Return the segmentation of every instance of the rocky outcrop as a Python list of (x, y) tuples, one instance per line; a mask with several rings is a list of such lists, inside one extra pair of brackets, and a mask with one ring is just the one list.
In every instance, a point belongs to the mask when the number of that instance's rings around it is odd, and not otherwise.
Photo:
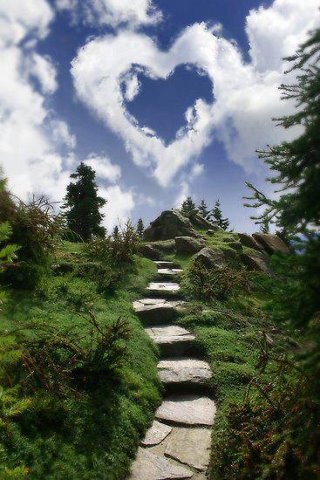
[(175, 242), (172, 238), (171, 240), (159, 241), (150, 243), (141, 244), (139, 247), (138, 252), (143, 256), (152, 260), (158, 260), (165, 254), (171, 254), (175, 253)]
[(258, 251), (262, 249), (261, 245), (259, 245), (257, 241), (251, 235), (244, 233), (238, 233), (239, 239), (242, 245), (252, 249), (258, 250)]
[(179, 236), (175, 238), (176, 252), (180, 254), (193, 254), (198, 252), (205, 246), (205, 242), (204, 240), (188, 236)]
[(203, 217), (199, 214), (195, 214), (197, 215), (193, 215), (190, 219), (191, 222), (194, 227), (197, 228), (204, 230), (209, 229), (215, 229), (215, 226), (208, 220)]
[(210, 268), (221, 268), (225, 263), (225, 256), (224, 254), (221, 250), (215, 249), (216, 250), (206, 247), (202, 249), (195, 255), (195, 262), (198, 262), (204, 265), (205, 267)]
[(289, 253), (289, 248), (279, 236), (272, 234), (271, 234), (254, 233), (253, 236), (256, 241), (260, 244), (269, 255), (271, 255), (275, 253)]
[(144, 235), (144, 239), (147, 241), (152, 241), (172, 239), (178, 236), (196, 236), (198, 235), (193, 228), (191, 223), (189, 219), (185, 217), (177, 210), (168, 210), (163, 212), (162, 212), (160, 216), (150, 224), (150, 226), (145, 230)]
[(257, 254), (247, 254), (245, 253), (241, 255), (242, 262), (247, 266), (249, 270), (256, 271), (258, 271), (269, 274), (270, 270), (267, 263), (267, 256), (261, 254), (259, 255), (257, 251)]

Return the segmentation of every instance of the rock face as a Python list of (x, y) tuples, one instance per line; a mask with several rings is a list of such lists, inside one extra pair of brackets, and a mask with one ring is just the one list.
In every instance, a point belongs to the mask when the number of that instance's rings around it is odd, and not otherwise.
[(162, 254), (170, 254), (175, 253), (175, 242), (172, 238), (171, 240), (160, 241), (154, 242), (151, 244), (141, 244), (139, 247), (139, 253), (145, 257), (154, 260), (159, 260), (162, 256)]
[(262, 246), (269, 255), (271, 255), (278, 252), (283, 253), (289, 253), (289, 249), (287, 245), (285, 244), (281, 238), (276, 235), (272, 234), (268, 234), (257, 233), (253, 234), (254, 239)]
[(133, 465), (130, 480), (182, 480), (191, 478), (193, 476), (193, 472), (187, 468), (177, 465), (175, 465), (165, 459), (148, 451), (148, 449), (139, 448), (136, 460)]
[(147, 241), (152, 241), (172, 239), (178, 236), (197, 236), (197, 233), (195, 232), (189, 219), (185, 217), (177, 210), (169, 210), (162, 212), (160, 216), (150, 224), (150, 226), (145, 230), (144, 235), (144, 239)]
[(190, 220), (193, 226), (197, 227), (195, 228), (204, 229), (202, 230), (213, 228), (214, 230), (215, 226), (208, 220), (207, 220), (199, 214), (197, 214), (193, 216), (192, 217)]
[(252, 254), (242, 254), (241, 257), (243, 263), (247, 266), (249, 270), (256, 271), (260, 271), (265, 273), (270, 274), (270, 270), (268, 266), (266, 261), (266, 257), (261, 254), (259, 256), (258, 251), (256, 255)]
[(199, 252), (205, 245), (205, 241), (203, 240), (188, 236), (179, 236), (175, 238), (176, 251), (180, 254), (193, 254)]
[(156, 413), (156, 419), (166, 421), (178, 425), (207, 426), (212, 426), (216, 412), (216, 407), (214, 401), (206, 397), (202, 397), (191, 395), (170, 397), (161, 404)]
[(138, 252), (143, 256), (151, 260), (159, 260), (161, 257), (161, 252), (154, 247), (153, 245), (149, 244), (141, 244), (139, 247)]
[(220, 250), (216, 250), (206, 247), (202, 249), (195, 255), (195, 261), (201, 263), (208, 268), (221, 268), (225, 263), (225, 258), (224, 253)]
[(200, 471), (205, 471), (209, 465), (210, 457), (211, 437), (211, 433), (210, 429), (204, 428), (179, 428), (175, 427), (168, 440), (165, 451), (165, 455), (193, 468)]
[(260, 249), (261, 251), (261, 247), (257, 242), (251, 235), (244, 233), (238, 233), (239, 239), (242, 245), (259, 251)]

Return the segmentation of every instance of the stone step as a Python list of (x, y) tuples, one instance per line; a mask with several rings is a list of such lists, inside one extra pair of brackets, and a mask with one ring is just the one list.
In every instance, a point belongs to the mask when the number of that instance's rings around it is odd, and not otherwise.
[(216, 412), (216, 406), (214, 401), (207, 397), (196, 395), (178, 395), (167, 397), (160, 406), (156, 412), (156, 419), (161, 422), (168, 423), (169, 425), (190, 426), (196, 427), (197, 426), (211, 426), (213, 425)]
[(133, 302), (133, 308), (135, 312), (139, 317), (142, 322), (147, 325), (160, 324), (165, 324), (176, 319), (178, 315), (186, 310), (186, 303), (182, 301), (178, 301), (161, 298), (144, 298), (137, 301)]
[(162, 295), (166, 295), (173, 296), (178, 294), (180, 289), (180, 285), (178, 283), (172, 282), (165, 281), (161, 282), (152, 282), (148, 285), (147, 290), (149, 294), (157, 296)]
[(192, 392), (203, 392), (208, 390), (208, 381), (211, 377), (211, 370), (209, 364), (206, 362), (201, 360), (189, 358), (180, 358), (176, 359), (161, 360), (157, 365), (159, 376), (167, 391)]
[(173, 459), (187, 466), (202, 472), (206, 471), (210, 462), (211, 440), (211, 429), (205, 428), (185, 428), (175, 427), (165, 441), (165, 448), (164, 452), (165, 456)]
[(176, 325), (169, 325), (165, 326), (160, 326), (150, 327), (145, 329), (148, 334), (152, 339), (159, 347), (162, 356), (179, 356), (186, 355), (187, 353), (191, 354), (194, 349), (194, 343), (195, 337), (187, 330), (183, 328)]
[(181, 480), (188, 479), (193, 477), (193, 472), (188, 468), (171, 462), (162, 455), (157, 455), (149, 451), (149, 449), (143, 448), (140, 447), (136, 458), (132, 466), (130, 480)]
[(182, 269), (172, 268), (161, 268), (157, 270), (158, 277), (159, 276), (165, 278), (175, 278), (180, 276), (183, 271)]
[(167, 261), (155, 261), (156, 264), (159, 269), (162, 268), (178, 268), (181, 267), (177, 264), (173, 262)]

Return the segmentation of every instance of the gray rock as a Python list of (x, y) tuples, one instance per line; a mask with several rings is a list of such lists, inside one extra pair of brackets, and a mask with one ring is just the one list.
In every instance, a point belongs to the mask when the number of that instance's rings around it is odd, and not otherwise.
[(169, 325), (161, 327), (145, 328), (146, 331), (152, 339), (159, 347), (162, 354), (166, 356), (180, 356), (192, 351), (194, 343), (195, 337), (187, 330), (181, 327), (174, 325)]
[(211, 431), (207, 428), (183, 428), (175, 427), (166, 444), (165, 455), (172, 458), (197, 470), (202, 471), (206, 471), (209, 465), (210, 460), (211, 440)]
[(225, 265), (225, 256), (224, 254), (221, 250), (215, 249), (216, 250), (206, 247), (201, 250), (195, 255), (195, 262), (199, 262), (201, 263), (208, 268), (220, 268)]
[(260, 251), (262, 248), (252, 236), (248, 234), (244, 233), (238, 233), (239, 239), (242, 245), (252, 249)]
[(158, 444), (162, 442), (171, 432), (172, 431), (172, 427), (168, 426), (155, 420), (154, 421), (152, 425), (147, 432), (144, 438), (141, 442), (141, 445), (146, 446), (153, 446)]
[(158, 420), (168, 422), (172, 424), (189, 426), (209, 426), (213, 425), (216, 412), (216, 407), (214, 402), (209, 398), (201, 396), (190, 395), (169, 397), (161, 404), (156, 413), (156, 417)]
[(205, 245), (205, 241), (201, 239), (194, 238), (189, 236), (179, 236), (175, 238), (175, 240), (176, 250), (178, 254), (193, 254), (199, 252)]
[(271, 255), (278, 252), (281, 253), (289, 253), (289, 248), (279, 236), (272, 234), (271, 234), (254, 233), (253, 236), (256, 241), (260, 244), (269, 255)]
[(205, 385), (211, 377), (211, 370), (209, 364), (205, 361), (193, 359), (189, 359), (181, 358), (183, 359), (167, 360), (163, 360), (158, 363), (158, 369), (160, 380), (166, 385), (182, 385), (189, 384), (189, 386), (194, 385)]
[(161, 257), (161, 252), (155, 248), (152, 244), (143, 244), (143, 243), (139, 245), (138, 249), (138, 253), (143, 256), (151, 260), (159, 260)]
[(242, 249), (242, 245), (240, 241), (237, 241), (233, 239), (225, 239), (224, 242), (228, 244), (229, 247), (237, 251), (241, 251)]
[(221, 227), (215, 226), (213, 226), (209, 228), (206, 232), (207, 235), (212, 236), (218, 231), (223, 229), (219, 228)]
[(243, 263), (247, 266), (249, 270), (256, 271), (260, 271), (269, 274), (270, 270), (267, 264), (266, 259), (263, 255), (259, 255), (258, 252), (255, 256), (255, 254), (242, 254), (241, 257)]
[(135, 312), (144, 323), (151, 324), (155, 324), (166, 323), (175, 319), (179, 314), (184, 312), (186, 308), (186, 303), (181, 301), (177, 301), (169, 300), (161, 298), (143, 298), (133, 303), (133, 308)]
[(193, 228), (191, 223), (189, 219), (185, 217), (177, 210), (168, 210), (163, 212), (162, 212), (160, 216), (150, 224), (150, 226), (145, 230), (144, 235), (144, 239), (147, 241), (152, 241), (172, 239), (178, 236), (197, 236), (197, 232)]
[(173, 294), (177, 293), (180, 289), (180, 285), (174, 282), (171, 282), (166, 281), (162, 282), (151, 282), (147, 288), (147, 290), (151, 293), (157, 294), (161, 294), (166, 293)]
[(175, 268), (179, 268), (179, 265), (175, 264), (174, 262), (166, 261), (157, 261), (155, 262), (158, 268), (168, 268), (170, 269)]
[(198, 213), (194, 215), (189, 219), (194, 227), (198, 228), (203, 230), (211, 228), (215, 228), (215, 227), (212, 222), (211, 222), (203, 217)]
[(133, 464), (131, 472), (130, 480), (182, 480), (191, 478), (193, 476), (193, 472), (187, 468), (177, 465), (172, 463), (162, 456), (156, 455), (144, 448), (139, 448), (136, 459)]

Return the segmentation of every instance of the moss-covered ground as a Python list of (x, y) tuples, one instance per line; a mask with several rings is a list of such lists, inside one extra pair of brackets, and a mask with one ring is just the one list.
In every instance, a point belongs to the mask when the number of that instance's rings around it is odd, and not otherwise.
[[(160, 400), (160, 388), (156, 373), (157, 353), (132, 310), (132, 301), (141, 296), (147, 283), (154, 274), (155, 268), (151, 261), (140, 257), (134, 257), (133, 263), (123, 272), (115, 285), (109, 285), (107, 289), (101, 288), (101, 273), (95, 263), (89, 266), (81, 244), (65, 243), (59, 247), (54, 261), (55, 267), (35, 293), (7, 291), (7, 302), (1, 313), (1, 331), (0, 370), (1, 384), (7, 386), (0, 391), (0, 417), (6, 408), (6, 416), (0, 420), (0, 478), (28, 478), (36, 480), (90, 480), (116, 480), (125, 479), (140, 438), (152, 419), (154, 411)], [(75, 311), (74, 304), (78, 301), (91, 306), (99, 322), (103, 325), (111, 323), (121, 317), (128, 321), (130, 332), (125, 357), (113, 378), (108, 378), (97, 388), (61, 398), (42, 389), (39, 393), (29, 394), (25, 404), (19, 404), (15, 395), (20, 396), (18, 378), (7, 379), (8, 361), (6, 347), (10, 342), (14, 344), (14, 336), (6, 336), (7, 332), (25, 327), (31, 322), (35, 324), (45, 322), (57, 327), (61, 331), (71, 330), (84, 338), (90, 336), (90, 325)], [(20, 355), (13, 347), (11, 355)], [(8, 408), (16, 408), (16, 412), (8, 412)]]

